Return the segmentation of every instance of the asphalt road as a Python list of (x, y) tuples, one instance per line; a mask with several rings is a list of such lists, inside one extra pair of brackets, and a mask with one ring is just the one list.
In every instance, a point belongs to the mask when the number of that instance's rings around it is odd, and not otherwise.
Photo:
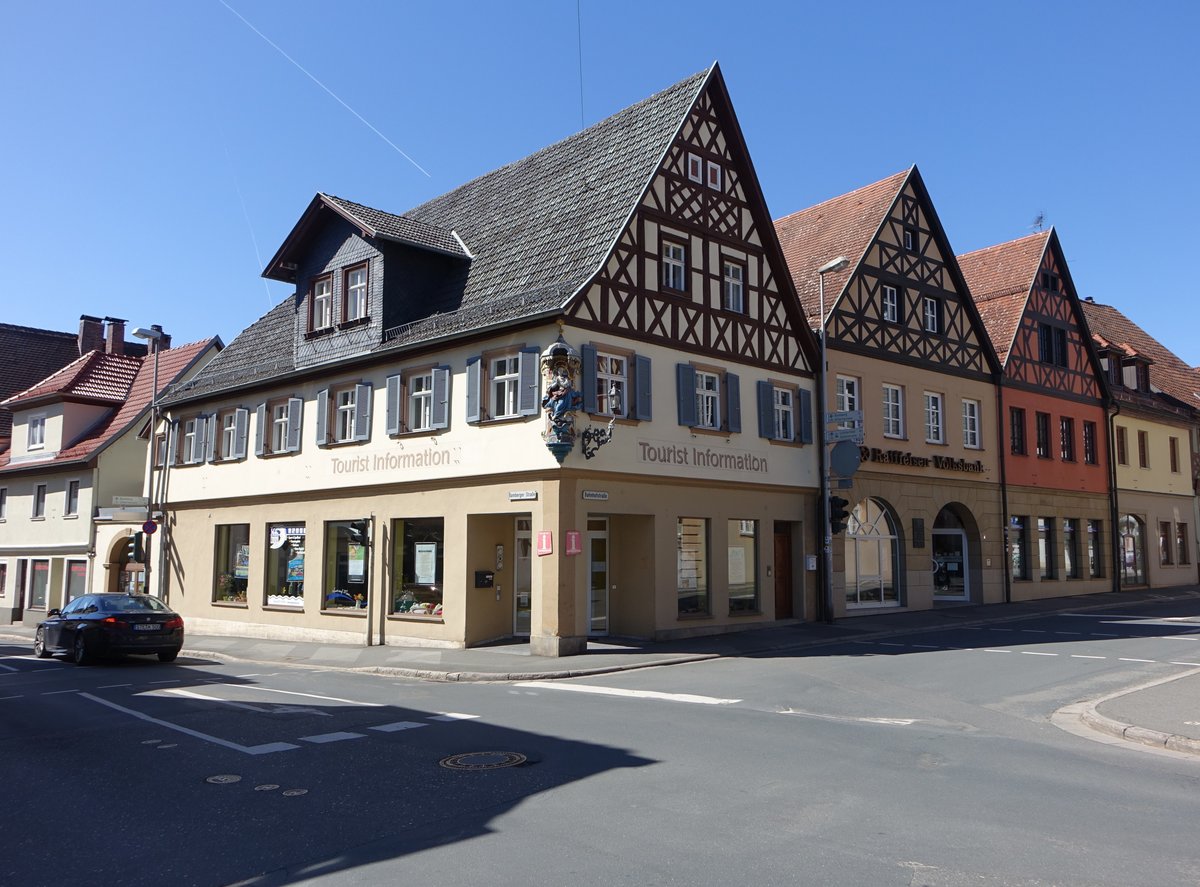
[(1088, 741), (1052, 726), (1049, 716), (1062, 705), (1200, 666), (1200, 622), (1182, 601), (1121, 612), (1054, 615), (1020, 622), (825, 648), (805, 654), (729, 659), (565, 681), (510, 684), (435, 684), (347, 673), (181, 660), (171, 666), (138, 658), (88, 668), (32, 658), (24, 647), (0, 645), (0, 784), (3, 788), (1, 883), (115, 885), (338, 884), (921, 885), (951, 887), (1006, 885), (1192, 885), (1200, 883), (1200, 759), (1165, 757)]

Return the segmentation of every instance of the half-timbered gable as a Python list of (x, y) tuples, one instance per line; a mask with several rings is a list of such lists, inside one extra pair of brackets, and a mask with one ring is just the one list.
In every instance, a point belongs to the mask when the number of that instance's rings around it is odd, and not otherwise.
[(1102, 369), (1090, 344), (1090, 334), (1056, 233), (1053, 229), (959, 256), (960, 265), (1004, 369), (1005, 385), (1095, 403), (1103, 400)]
[(916, 166), (910, 170), (777, 221), (775, 225), (808, 316), (819, 316), (817, 268), (839, 254), (851, 261), (846, 270), (829, 274), (826, 281), (826, 324), (829, 347), (920, 367), (983, 379), (996, 370), (993, 355), (953, 254)]
[(576, 324), (722, 358), (726, 357), (782, 372), (810, 374), (813, 341), (805, 325), (742, 136), (718, 70), (714, 68), (665, 151), (650, 182), (598, 274), (568, 311)]

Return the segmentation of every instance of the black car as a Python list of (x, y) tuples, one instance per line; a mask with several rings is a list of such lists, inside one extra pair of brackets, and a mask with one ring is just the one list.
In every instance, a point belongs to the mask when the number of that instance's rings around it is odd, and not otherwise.
[(34, 650), (38, 657), (47, 658), (57, 653), (66, 653), (78, 664), (87, 664), (96, 656), (130, 654), (156, 654), (161, 662), (174, 662), (182, 648), (184, 634), (183, 619), (158, 599), (148, 595), (112, 593), (83, 595), (67, 604), (62, 610), (52, 609), (36, 630)]

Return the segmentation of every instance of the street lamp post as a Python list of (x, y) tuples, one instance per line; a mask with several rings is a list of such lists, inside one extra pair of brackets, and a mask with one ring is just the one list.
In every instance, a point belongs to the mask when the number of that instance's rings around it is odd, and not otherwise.
[(821, 489), (823, 532), (823, 574), (822, 581), (824, 622), (833, 623), (832, 564), (832, 534), (830, 508), (830, 473), (829, 456), (825, 439), (828, 389), (827, 338), (824, 291), (824, 276), (828, 273), (841, 270), (849, 265), (849, 258), (840, 256), (817, 268), (819, 283), (819, 320), (820, 348), (819, 399), (820, 421), (818, 425), (820, 437)]
[[(155, 465), (156, 460), (155, 443), (158, 425), (158, 381), (159, 353), (164, 335), (161, 326), (153, 325), (149, 329), (138, 327), (132, 330), (133, 336), (147, 341), (153, 353), (151, 416), (149, 483), (149, 495), (147, 513), (147, 518), (152, 521), (155, 511), (156, 496)], [(158, 547), (153, 541), (151, 536), (147, 536), (147, 547), (151, 550), (145, 553), (145, 590), (147, 594), (151, 593), (152, 554)]]

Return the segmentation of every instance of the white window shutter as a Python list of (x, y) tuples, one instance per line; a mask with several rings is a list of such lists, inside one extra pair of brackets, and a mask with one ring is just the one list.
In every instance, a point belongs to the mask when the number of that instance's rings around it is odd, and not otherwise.
[(255, 427), (255, 456), (263, 456), (265, 453), (267, 434), (266, 428), (267, 416), (267, 403), (262, 403), (256, 408)]
[(391, 435), (396, 435), (400, 433), (402, 425), (403, 405), (401, 400), (402, 388), (402, 377), (398, 375), (393, 375), (386, 378), (386, 434)]
[(248, 410), (243, 408), (238, 408), (235, 412), (235, 436), (233, 457), (236, 459), (245, 459), (247, 452), (249, 414)]
[(434, 367), (432, 374), (432, 415), (431, 428), (437, 430), (449, 428), (450, 382), (450, 368), (446, 366)]
[(481, 422), (481, 413), (480, 404), (482, 365), (480, 356), (469, 358), (466, 365), (466, 381), (467, 385), (466, 398), (466, 421), (473, 424)]
[(304, 402), (302, 398), (294, 397), (288, 399), (288, 416), (286, 452), (298, 452), (301, 448), (302, 415)]
[(204, 423), (205, 431), (201, 451), (202, 455), (196, 461), (204, 461), (213, 462), (216, 456), (216, 440), (218, 432), (218, 417), (215, 413), (208, 416)]
[(540, 408), (540, 383), (538, 369), (539, 348), (533, 347), (522, 349), (519, 354), (519, 378), (518, 411), (521, 416), (538, 415)]
[(329, 389), (320, 389), (317, 395), (316, 438), (316, 442), (318, 446), (324, 446), (328, 445), (328, 413)]
[(367, 383), (360, 383), (355, 386), (356, 391), (355, 398), (354, 441), (364, 441), (370, 439), (372, 405), (372, 386)]

